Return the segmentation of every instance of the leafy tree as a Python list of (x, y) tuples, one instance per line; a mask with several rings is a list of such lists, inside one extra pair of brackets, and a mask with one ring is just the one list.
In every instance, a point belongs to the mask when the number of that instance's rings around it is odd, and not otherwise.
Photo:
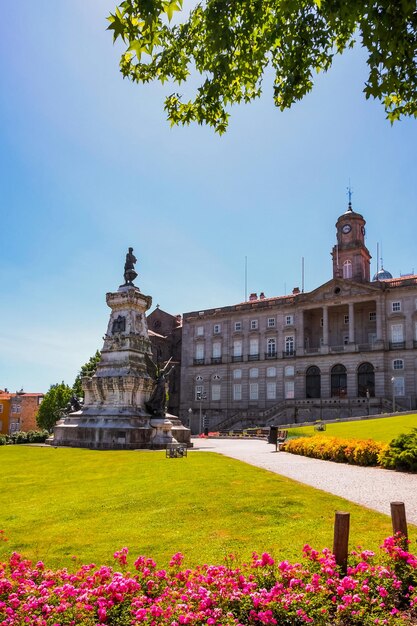
[(59, 384), (52, 385), (45, 395), (40, 406), (36, 417), (37, 425), (41, 428), (50, 431), (52, 430), (56, 422), (62, 416), (62, 411), (68, 404), (73, 394), (73, 389), (63, 382)]
[(101, 353), (98, 349), (95, 354), (89, 359), (89, 361), (82, 366), (80, 371), (75, 380), (73, 387), (74, 394), (78, 397), (83, 397), (84, 395), (81, 384), (81, 379), (86, 376), (91, 377), (95, 373), (96, 369), (101, 357)]
[(417, 116), (417, 14), (415, 0), (200, 0), (180, 24), (170, 23), (174, 12), (182, 10), (183, 0), (124, 0), (108, 18), (115, 40), (120, 39), (128, 46), (120, 61), (121, 74), (135, 82), (145, 83), (156, 79), (163, 83), (168, 80), (180, 84), (188, 79), (193, 70), (203, 77), (193, 100), (184, 101), (179, 93), (169, 94), (164, 103), (171, 124), (188, 124), (193, 121), (209, 124), (219, 133), (226, 131), (229, 115), (227, 110), (231, 104), (251, 101), (261, 95), (263, 77), (267, 66), (272, 66), (274, 73), (274, 99), (276, 106), (283, 110), (302, 98), (313, 88), (313, 74), (330, 69), (334, 56), (359, 43), (368, 52), (369, 75), (364, 90), (366, 98), (373, 97), (381, 101), (391, 122), (408, 115)]

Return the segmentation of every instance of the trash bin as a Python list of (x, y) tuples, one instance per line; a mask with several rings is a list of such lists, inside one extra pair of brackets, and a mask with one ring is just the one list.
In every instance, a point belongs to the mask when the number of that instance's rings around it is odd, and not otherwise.
[(278, 426), (271, 426), (269, 432), (268, 439), (268, 443), (271, 444), (277, 444), (278, 432)]

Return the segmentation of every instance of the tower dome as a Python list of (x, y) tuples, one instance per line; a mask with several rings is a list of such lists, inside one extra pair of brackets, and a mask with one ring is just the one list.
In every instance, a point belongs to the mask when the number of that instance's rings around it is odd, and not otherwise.
[(391, 273), (383, 268), (382, 266), (381, 269), (374, 275), (373, 280), (374, 281), (376, 281), (388, 279), (392, 279), (393, 277)]

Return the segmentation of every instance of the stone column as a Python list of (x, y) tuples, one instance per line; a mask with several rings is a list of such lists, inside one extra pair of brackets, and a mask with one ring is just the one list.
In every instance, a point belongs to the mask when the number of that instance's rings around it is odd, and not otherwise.
[(304, 312), (302, 309), (298, 314), (299, 317), (297, 321), (297, 336), (296, 338), (297, 342), (296, 349), (297, 356), (304, 355)]
[(328, 353), (328, 306), (326, 305), (322, 307), (323, 315), (323, 341), (322, 352), (327, 353)]
[(349, 314), (348, 312), (349, 318), (349, 344), (354, 344), (355, 342), (354, 311), (354, 305), (353, 303), (349, 303)]

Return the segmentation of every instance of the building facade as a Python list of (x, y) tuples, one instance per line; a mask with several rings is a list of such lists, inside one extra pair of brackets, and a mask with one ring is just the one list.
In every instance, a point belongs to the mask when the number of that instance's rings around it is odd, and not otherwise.
[(26, 432), (32, 430), (37, 430), (36, 416), (41, 402), (44, 396), (42, 393), (27, 393), (22, 390), (15, 393), (11, 393), (6, 390), (0, 392), (0, 432), (3, 434), (12, 434), (13, 432), (22, 431)]
[(220, 308), (187, 313), (183, 317), (180, 415), (184, 421), (189, 415), (203, 412), (207, 417), (206, 424), (212, 429), (301, 422), (378, 413), (416, 408), (417, 380), (417, 275), (395, 278), (383, 269), (371, 279), (370, 272), (371, 255), (365, 244), (365, 219), (349, 205), (348, 209), (336, 222), (336, 242), (332, 251), (333, 278), (307, 294), (295, 288), (291, 295), (269, 298), (252, 294), (247, 302)]

